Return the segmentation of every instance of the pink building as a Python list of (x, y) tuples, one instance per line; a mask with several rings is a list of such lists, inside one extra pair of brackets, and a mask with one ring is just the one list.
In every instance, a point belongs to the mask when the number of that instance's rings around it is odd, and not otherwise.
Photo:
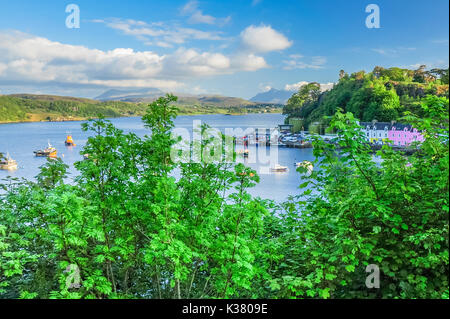
[(395, 124), (390, 127), (388, 134), (388, 139), (393, 142), (393, 145), (400, 146), (406, 146), (414, 142), (424, 142), (424, 137), (418, 130), (414, 128), (410, 125), (399, 124)]

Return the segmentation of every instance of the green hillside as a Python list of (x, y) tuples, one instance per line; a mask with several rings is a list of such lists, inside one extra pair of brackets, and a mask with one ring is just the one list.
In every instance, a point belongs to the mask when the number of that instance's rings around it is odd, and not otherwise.
[[(80, 98), (46, 95), (17, 94), (13, 95), (6, 95), (0, 96), (0, 123), (15, 122), (38, 121), (58, 121), (79, 120), (96, 117), (100, 114), (106, 117), (115, 117), (140, 116), (144, 114), (150, 101), (123, 102), (121, 101), (108, 101), (102, 102), (95, 100)], [(191, 115), (192, 114), (238, 114), (268, 112), (281, 112), (281, 106), (269, 104), (258, 104), (241, 99), (224, 97), (209, 96), (203, 97), (182, 98), (176, 103), (179, 110), (179, 114)]]
[(136, 104), (123, 102), (101, 102), (93, 100), (68, 97), (64, 97), (44, 95), (18, 95), (0, 96), (0, 122), (35, 121), (41, 121), (48, 120), (52, 121), (84, 119), (97, 116), (101, 114), (107, 117), (129, 116), (141, 114), (145, 111), (145, 106)]
[(425, 70), (425, 65), (416, 70), (403, 69), (394, 67), (387, 69), (378, 66), (371, 72), (360, 71), (349, 75), (342, 70), (337, 84), (329, 91), (321, 93), (319, 83), (311, 83), (302, 87), (289, 100), (283, 111), (288, 117), (287, 122), (291, 118), (303, 118), (304, 127), (308, 127), (312, 123), (317, 122), (327, 125), (327, 120), (323, 117), (334, 115), (339, 108), (347, 112), (352, 112), (360, 121), (387, 121), (398, 120), (407, 110), (420, 115), (424, 112), (421, 105), (427, 95), (449, 96), (449, 82), (448, 69), (434, 69), (429, 71)]

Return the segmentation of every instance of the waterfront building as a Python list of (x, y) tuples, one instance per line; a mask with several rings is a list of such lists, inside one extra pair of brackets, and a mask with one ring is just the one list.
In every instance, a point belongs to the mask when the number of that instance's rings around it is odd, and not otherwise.
[(377, 145), (388, 143), (394, 146), (400, 146), (402, 147), (407, 146), (414, 142), (422, 142), (424, 139), (423, 135), (415, 128), (408, 124), (403, 124), (392, 122), (377, 122), (363, 122), (359, 123), (365, 135), (368, 142), (372, 144), (379, 144)]
[(389, 131), (391, 124), (392, 123), (384, 122), (361, 122), (359, 125), (362, 127), (366, 137), (366, 139), (369, 143), (374, 144), (382, 144), (387, 142), (389, 135)]
[(410, 125), (400, 124), (396, 124), (389, 130), (388, 139), (393, 142), (393, 145), (400, 146), (405, 146), (409, 145), (414, 142), (420, 142), (424, 141), (423, 135), (415, 128)]

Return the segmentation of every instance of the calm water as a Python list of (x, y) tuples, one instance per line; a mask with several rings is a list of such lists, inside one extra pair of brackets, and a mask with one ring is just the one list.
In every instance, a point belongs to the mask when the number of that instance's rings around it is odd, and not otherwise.
[[(58, 156), (62, 157), (63, 161), (70, 166), (71, 177), (78, 174), (73, 165), (75, 161), (82, 160), (82, 156), (79, 154), (90, 133), (81, 131), (81, 122), (41, 122), (39, 123), (25, 123), (0, 125), (0, 152), (9, 151), (11, 157), (18, 161), (19, 169), (11, 172), (0, 170), (0, 179), (10, 176), (32, 179), (39, 173), (39, 166), (45, 163), (46, 159), (34, 157), (33, 151), (44, 148), (48, 141), (58, 149)], [(278, 148), (278, 164), (289, 167), (289, 172), (260, 174), (261, 182), (250, 191), (254, 195), (279, 201), (286, 199), (290, 195), (295, 195), (299, 193), (298, 187), (301, 183), (300, 174), (295, 171), (294, 162), (306, 160), (313, 161), (312, 149), (298, 149)], [(175, 122), (176, 126), (185, 128), (192, 132), (193, 120), (199, 120), (215, 128), (222, 130), (226, 128), (267, 128), (275, 127), (284, 122), (284, 116), (279, 114), (253, 114), (238, 116), (212, 115), (188, 116), (179, 116)], [(112, 123), (117, 127), (127, 132), (131, 131), (140, 136), (150, 133), (144, 127), (140, 118), (125, 118), (111, 119)], [(64, 145), (65, 138), (68, 133), (72, 134), (77, 146), (72, 148)], [(269, 165), (247, 164), (258, 171), (263, 167)], [(250, 146), (250, 152), (256, 152), (256, 147)]]

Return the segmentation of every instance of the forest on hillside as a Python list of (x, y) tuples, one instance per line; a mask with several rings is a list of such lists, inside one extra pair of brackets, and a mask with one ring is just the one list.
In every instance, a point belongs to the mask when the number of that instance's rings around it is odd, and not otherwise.
[(144, 114), (146, 106), (133, 103), (121, 102), (114, 101), (102, 102), (93, 100), (67, 97), (63, 97), (40, 95), (5, 95), (0, 97), (0, 122), (40, 121), (48, 121), (92, 118), (101, 115), (107, 117), (114, 117), (138, 115)]
[(352, 112), (356, 118), (362, 121), (369, 122), (374, 120), (391, 122), (399, 119), (407, 112), (414, 112), (420, 116), (424, 115), (421, 105), (427, 95), (432, 95), (449, 98), (449, 69), (438, 69), (426, 70), (426, 66), (422, 65), (416, 70), (412, 70), (395, 67), (385, 69), (378, 66), (371, 72), (360, 71), (349, 75), (344, 70), (340, 70), (339, 80), (331, 90), (321, 93), (319, 84), (314, 82), (301, 87), (288, 101), (282, 112), (287, 115), (287, 122), (292, 118), (301, 118), (304, 122), (303, 126), (308, 127), (311, 123), (318, 122), (327, 126), (329, 122), (329, 116), (334, 115), (339, 108), (346, 112)]
[[(94, 118), (101, 116), (108, 118), (124, 117), (131, 116), (144, 116), (148, 103), (145, 102), (101, 101), (80, 98), (43, 95), (18, 94), (16, 95), (6, 95), (0, 96), (0, 122), (53, 121), (80, 120)], [(178, 111), (180, 115), (211, 114), (235, 114), (258, 113), (262, 112), (267, 113), (280, 113), (282, 109), (281, 105), (257, 103), (250, 102), (239, 99), (222, 97), (212, 98), (199, 101), (198, 99), (185, 99), (177, 102)]]

